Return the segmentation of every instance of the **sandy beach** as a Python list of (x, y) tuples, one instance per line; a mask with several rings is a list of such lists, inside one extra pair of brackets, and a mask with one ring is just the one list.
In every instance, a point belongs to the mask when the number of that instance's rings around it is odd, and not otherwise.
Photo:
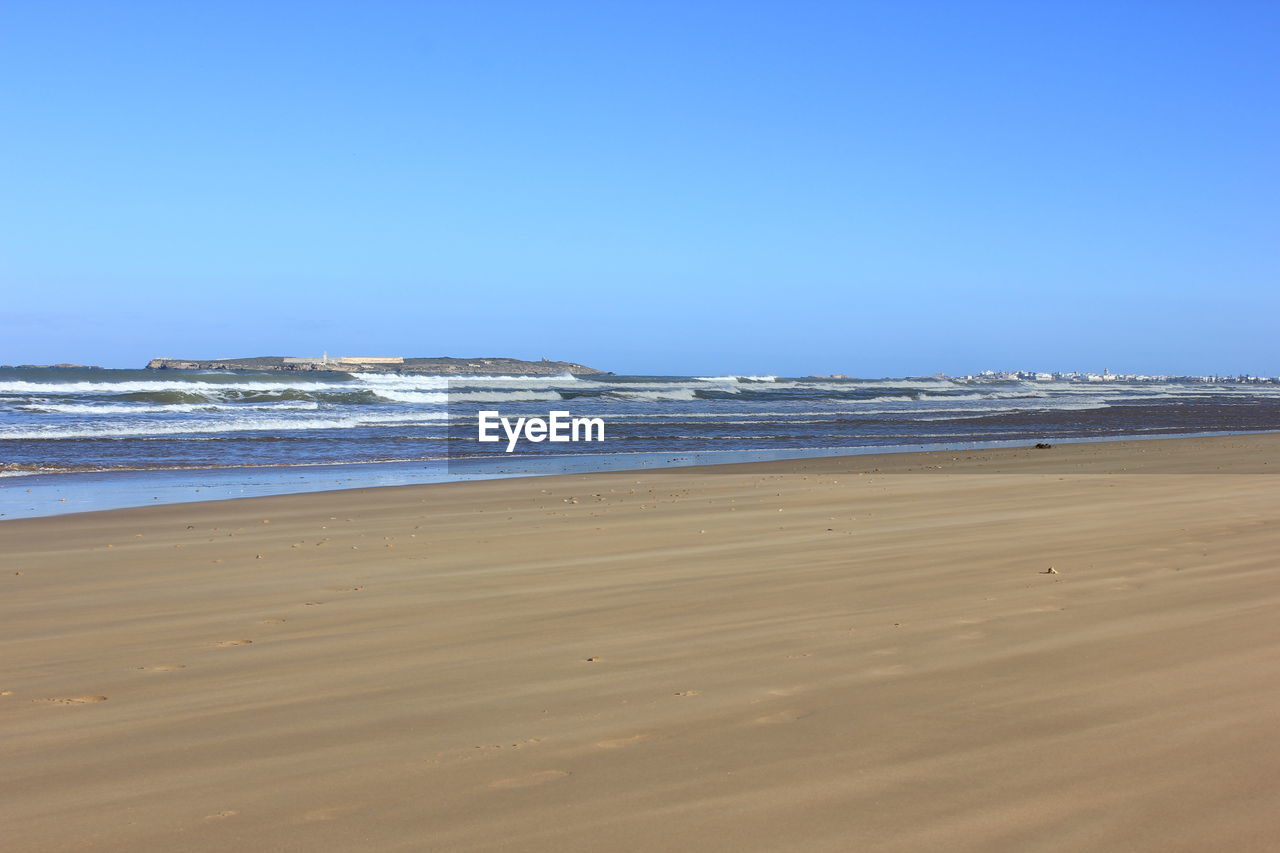
[(0, 825), (9, 851), (890, 851), (1275, 850), (1280, 844), (1280, 585), (1280, 434), (832, 459), (387, 488), (154, 507), (1, 522)]

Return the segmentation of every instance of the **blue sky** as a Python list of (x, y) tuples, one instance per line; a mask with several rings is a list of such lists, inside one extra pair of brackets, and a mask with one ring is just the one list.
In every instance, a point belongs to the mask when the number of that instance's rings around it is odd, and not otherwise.
[(570, 359), (621, 372), (900, 375), (1016, 368), (1279, 374), (1280, 5), (1267, 2), (697, 2), (9, 2), (0, 12), (0, 362), (78, 361), (132, 367), (155, 355), (206, 357), (260, 354), (508, 355)]

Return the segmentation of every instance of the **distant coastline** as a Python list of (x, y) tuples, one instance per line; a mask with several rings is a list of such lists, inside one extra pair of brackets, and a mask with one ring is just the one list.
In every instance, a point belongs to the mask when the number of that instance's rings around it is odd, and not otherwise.
[(370, 357), (330, 357), (326, 355), (318, 358), (271, 356), (201, 360), (166, 358), (152, 359), (145, 367), (149, 370), (238, 370), (271, 371), (339, 371), (343, 372), (425, 374), (559, 375), (566, 373), (581, 375), (612, 375), (605, 371), (576, 363), (547, 360), (533, 361), (502, 357), (472, 358), (437, 357), (432, 358)]

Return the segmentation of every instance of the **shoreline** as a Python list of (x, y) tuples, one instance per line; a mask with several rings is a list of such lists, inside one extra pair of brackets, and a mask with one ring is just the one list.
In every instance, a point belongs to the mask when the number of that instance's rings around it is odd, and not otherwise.
[[(969, 453), (1029, 447), (1034, 439), (1017, 439), (975, 443), (939, 443), (885, 447), (827, 448), (799, 448), (763, 451), (735, 450), (659, 453), (598, 453), (569, 456), (515, 455), (505, 458), (444, 459), (287, 465), (121, 469), (22, 474), (0, 477), (0, 523), (21, 518), (43, 517), (135, 507), (367, 488), (613, 472), (704, 468), (808, 460), (909, 456), (919, 454)], [(1255, 431), (1053, 439), (1054, 448), (1066, 446), (1278, 434)]]
[(7, 763), (0, 815), (12, 847), (29, 851), (278, 850), (411, 849), (565, 851), (731, 848), (745, 853), (1018, 849), (1265, 850), (1280, 831), (1274, 720), (1280, 713), (1280, 648), (1274, 568), (1280, 479), (1246, 474), (1280, 472), (1280, 434), (820, 459), (320, 492), (13, 520), (1, 526), (0, 640), (10, 652), (0, 694)]

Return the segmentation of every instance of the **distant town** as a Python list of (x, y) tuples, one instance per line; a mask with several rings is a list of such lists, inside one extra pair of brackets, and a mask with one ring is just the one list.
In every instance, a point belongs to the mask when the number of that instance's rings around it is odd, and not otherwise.
[(1113, 373), (1105, 369), (1100, 373), (1077, 372), (994, 371), (988, 370), (975, 374), (947, 378), (963, 381), (1048, 381), (1087, 383), (1120, 382), (1153, 383), (1167, 383), (1171, 382), (1256, 385), (1271, 385), (1280, 384), (1280, 377), (1264, 377), (1241, 374), (1234, 376), (1204, 375), (1160, 375)]

